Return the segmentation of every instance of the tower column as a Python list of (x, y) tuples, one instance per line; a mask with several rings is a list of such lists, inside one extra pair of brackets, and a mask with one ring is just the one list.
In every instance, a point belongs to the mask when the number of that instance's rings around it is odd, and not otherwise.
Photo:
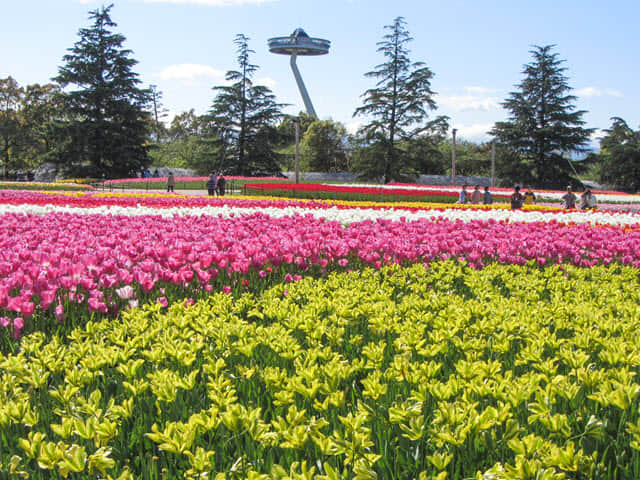
[(306, 109), (308, 114), (314, 118), (317, 118), (317, 116), (303, 81), (296, 62), (297, 55), (293, 53), (290, 57), (290, 65), (292, 70)]

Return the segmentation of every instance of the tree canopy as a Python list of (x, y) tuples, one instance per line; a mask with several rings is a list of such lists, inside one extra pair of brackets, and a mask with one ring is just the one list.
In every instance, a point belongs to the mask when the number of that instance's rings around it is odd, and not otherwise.
[(141, 82), (133, 68), (138, 62), (131, 58), (132, 51), (122, 47), (126, 37), (111, 30), (117, 26), (110, 18), (111, 5), (90, 12), (89, 18), (94, 22), (89, 28), (81, 28), (78, 34), (80, 38), (63, 58), (65, 64), (59, 68), (58, 74), (54, 79), (64, 90), (62, 96), (68, 116), (61, 121), (59, 127), (67, 140), (58, 146), (57, 161), (68, 171), (92, 176), (119, 177), (128, 176), (150, 162), (147, 154), (150, 114), (146, 111), (150, 98), (149, 91), (137, 87)]
[(590, 156), (589, 160), (596, 162), (600, 181), (632, 192), (640, 191), (640, 130), (634, 131), (622, 118), (614, 117), (612, 121), (612, 126), (606, 131), (606, 135), (600, 140), (600, 152)]
[(278, 136), (275, 126), (276, 120), (281, 117), (281, 104), (276, 103), (275, 97), (267, 86), (253, 85), (252, 78), (259, 67), (250, 62), (250, 54), (255, 52), (248, 47), (249, 38), (239, 33), (234, 41), (237, 47), (237, 58), (239, 69), (227, 71), (225, 79), (233, 84), (213, 87), (217, 94), (208, 115), (210, 119), (209, 137), (219, 137), (224, 154), (224, 165), (219, 166), (228, 173), (240, 175), (273, 174), (279, 173), (278, 157), (275, 148)]
[(309, 167), (312, 171), (327, 172), (343, 172), (348, 170), (347, 151), (346, 153), (347, 135), (346, 128), (340, 123), (329, 120), (316, 120), (307, 128), (301, 143), (301, 152), (308, 160)]
[(498, 142), (510, 152), (501, 157), (499, 167), (501, 176), (513, 181), (531, 184), (541, 187), (562, 187), (577, 180), (574, 175), (578, 166), (572, 164), (568, 156), (573, 152), (584, 152), (593, 129), (584, 128), (585, 122), (582, 117), (586, 111), (577, 110), (574, 104), (576, 97), (570, 94), (571, 88), (565, 75), (566, 69), (557, 53), (553, 53), (553, 45), (535, 46), (530, 52), (533, 58), (531, 63), (525, 65), (523, 71), (524, 79), (502, 104), (509, 113), (509, 119), (504, 122), (497, 122), (491, 132)]
[(370, 121), (359, 130), (365, 139), (360, 148), (370, 148), (373, 155), (383, 157), (372, 163), (374, 156), (362, 151), (361, 161), (357, 165), (362, 174), (369, 177), (381, 177), (385, 183), (391, 180), (401, 180), (418, 173), (419, 169), (403, 151), (398, 144), (411, 139), (418, 134), (437, 128), (441, 128), (447, 122), (444, 116), (427, 123), (428, 111), (437, 109), (431, 88), (432, 71), (422, 62), (411, 62), (407, 45), (412, 39), (407, 29), (405, 20), (398, 16), (391, 25), (385, 26), (386, 33), (378, 44), (378, 50), (387, 60), (364, 75), (377, 80), (376, 86), (363, 93), (363, 105), (355, 110), (354, 116), (364, 116)]

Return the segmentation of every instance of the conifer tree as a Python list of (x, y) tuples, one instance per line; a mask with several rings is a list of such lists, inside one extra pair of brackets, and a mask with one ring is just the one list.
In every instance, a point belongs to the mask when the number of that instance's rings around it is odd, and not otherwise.
[(524, 66), (523, 73), (525, 77), (518, 86), (518, 90), (512, 92), (502, 105), (510, 114), (508, 121), (496, 123), (491, 133), (506, 150), (505, 161), (499, 166), (503, 177), (507, 176), (510, 181), (531, 183), (540, 187), (563, 187), (570, 183), (576, 183), (574, 176), (577, 168), (566, 155), (571, 153), (584, 151), (593, 129), (584, 128), (585, 121), (581, 118), (586, 111), (577, 110), (574, 104), (576, 97), (570, 94), (571, 88), (565, 75), (566, 68), (562, 66), (564, 60), (559, 59), (557, 53), (552, 53), (553, 45), (535, 46), (530, 52), (533, 58), (532, 62)]
[(406, 23), (402, 17), (397, 17), (392, 25), (384, 26), (388, 32), (378, 44), (378, 51), (384, 55), (386, 62), (376, 66), (375, 70), (368, 72), (365, 76), (377, 79), (376, 87), (368, 90), (363, 95), (363, 105), (355, 110), (354, 116), (364, 116), (372, 120), (360, 129), (366, 148), (371, 149), (372, 156), (365, 152), (360, 158), (364, 160), (357, 167), (360, 172), (367, 177), (382, 176), (385, 183), (391, 180), (400, 180), (421, 172), (401, 147), (402, 143), (413, 138), (419, 134), (442, 128), (446, 123), (446, 117), (439, 117), (427, 123), (428, 111), (437, 109), (431, 88), (432, 71), (422, 62), (411, 62), (407, 45), (412, 40), (406, 28)]
[(596, 163), (600, 181), (631, 192), (636, 192), (640, 190), (640, 130), (633, 130), (623, 118), (613, 117), (612, 126), (606, 131), (606, 136), (600, 140), (600, 152), (589, 156), (589, 160)]
[(54, 79), (64, 90), (63, 96), (68, 116), (60, 125), (67, 141), (57, 149), (57, 161), (65, 166), (67, 170), (77, 174), (112, 178), (132, 175), (137, 170), (149, 164), (148, 147), (150, 116), (146, 110), (150, 99), (149, 91), (137, 87), (141, 82), (132, 68), (139, 62), (131, 58), (132, 50), (123, 48), (124, 36), (111, 30), (117, 25), (110, 18), (111, 5), (90, 12), (89, 18), (94, 22), (89, 28), (81, 28), (78, 34), (80, 38), (63, 58), (65, 64), (59, 68), (58, 74)]
[(268, 87), (253, 84), (252, 79), (259, 66), (250, 63), (250, 54), (255, 52), (248, 47), (249, 38), (239, 33), (233, 41), (237, 46), (239, 70), (228, 71), (225, 76), (226, 80), (233, 83), (229, 85), (217, 86), (213, 88), (217, 93), (208, 116), (211, 120), (212, 129), (226, 145), (220, 149), (225, 152), (224, 172), (239, 175), (274, 174), (279, 173), (278, 157), (275, 151), (278, 136), (275, 127), (275, 122), (281, 115), (281, 104), (276, 103), (275, 98)]

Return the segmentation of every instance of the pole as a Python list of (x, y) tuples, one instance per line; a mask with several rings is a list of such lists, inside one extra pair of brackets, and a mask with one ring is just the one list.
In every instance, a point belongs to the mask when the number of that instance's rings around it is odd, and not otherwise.
[(308, 93), (305, 86), (296, 63), (296, 55), (291, 53), (290, 58), (290, 65), (292, 70), (306, 109), (308, 114), (312, 117), (317, 119), (317, 116)]
[(300, 121), (297, 117), (294, 122), (295, 124), (295, 183), (298, 184), (299, 182), (299, 147), (300, 125)]
[(492, 141), (491, 156), (491, 186), (494, 187), (495, 185), (495, 140)]
[(452, 173), (451, 178), (452, 176), (452, 185), (455, 185), (456, 181), (456, 135), (457, 129), (453, 128), (452, 131), (453, 140), (452, 145)]

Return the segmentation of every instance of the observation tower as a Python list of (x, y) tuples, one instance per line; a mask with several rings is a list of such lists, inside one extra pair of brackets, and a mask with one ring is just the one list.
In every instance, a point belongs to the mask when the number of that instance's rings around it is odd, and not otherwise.
[(297, 56), (310, 56), (323, 55), (328, 53), (330, 46), (330, 41), (323, 39), (309, 37), (305, 31), (301, 28), (297, 28), (289, 37), (276, 37), (268, 40), (268, 44), (270, 52), (290, 56), (290, 64), (306, 109), (309, 115), (318, 118), (303, 81), (297, 66), (296, 61)]

